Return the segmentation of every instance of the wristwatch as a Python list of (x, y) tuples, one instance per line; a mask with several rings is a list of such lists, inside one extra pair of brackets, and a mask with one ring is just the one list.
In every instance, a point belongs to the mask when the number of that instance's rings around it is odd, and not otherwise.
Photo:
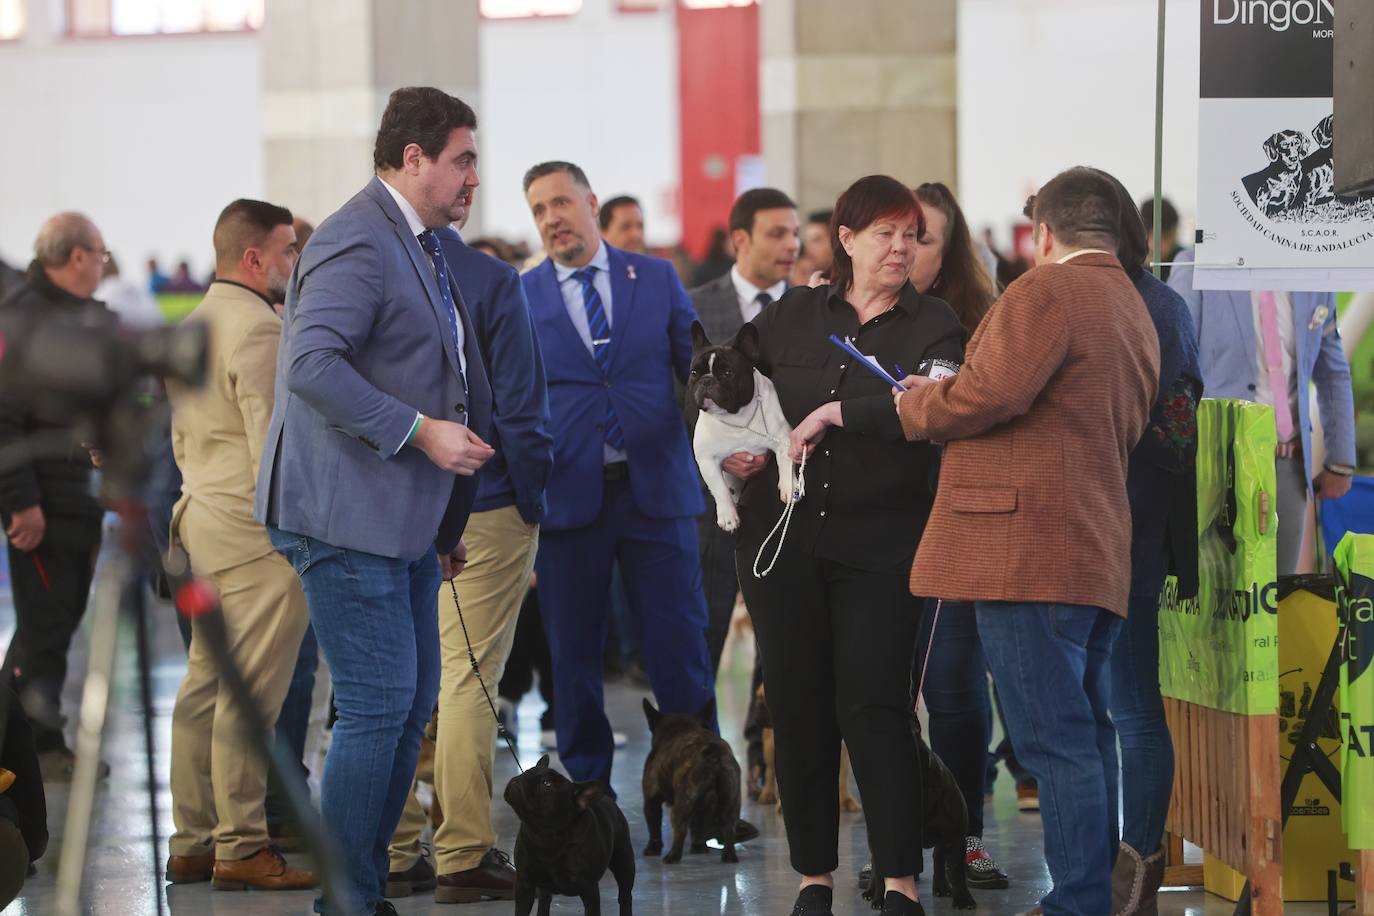
[(1324, 468), (1328, 471), (1339, 476), (1348, 477), (1353, 476), (1354, 468), (1349, 466), (1325, 464)]

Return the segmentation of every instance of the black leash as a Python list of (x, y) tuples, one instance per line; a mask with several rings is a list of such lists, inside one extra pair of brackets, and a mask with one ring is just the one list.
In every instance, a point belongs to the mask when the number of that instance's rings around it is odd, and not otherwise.
[(491, 696), (484, 683), (466, 625), (454, 580), (449, 581), (453, 598), (465, 639), (470, 664), (473, 672), (476, 677), (497, 725), (498, 735), (503, 738), (521, 774), (525, 772), (520, 760), (513, 737), (501, 720)]

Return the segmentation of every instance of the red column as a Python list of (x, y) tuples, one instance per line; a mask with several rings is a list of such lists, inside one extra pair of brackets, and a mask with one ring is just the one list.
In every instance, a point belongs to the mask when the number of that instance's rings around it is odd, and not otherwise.
[(758, 6), (691, 9), (678, 5), (677, 14), (679, 54), (679, 100), (683, 242), (692, 257), (702, 258), (712, 229), (727, 225), (729, 210), (736, 196), (736, 167), (739, 156), (760, 154)]

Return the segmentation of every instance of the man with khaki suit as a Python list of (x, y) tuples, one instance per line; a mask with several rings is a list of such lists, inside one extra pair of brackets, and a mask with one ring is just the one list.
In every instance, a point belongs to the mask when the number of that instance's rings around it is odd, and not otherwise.
[(943, 382), (907, 377), (896, 401), (906, 436), (946, 443), (935, 504), (915, 559), (911, 580), (913, 594), (975, 602), (978, 629), (1018, 757), (1038, 781), (1047, 863), (1054, 885), (1033, 913), (1111, 913), (1111, 868), (1117, 844), (1118, 740), (1108, 712), (1111, 646), (1129, 605), (1131, 516), (1126, 487), (1128, 455), (1145, 429), (1159, 380), (1159, 342), (1147, 308), (1115, 255), (1120, 212), (1114, 185), (1093, 169), (1075, 168), (1059, 175), (1038, 192), (1032, 205), (1037, 266), (1009, 287), (972, 336), (961, 374)]
[[(290, 564), (274, 550), (263, 525), (252, 518), (255, 485), (274, 399), (275, 370), (282, 323), (272, 305), (282, 298), (298, 252), (290, 211), (261, 201), (237, 200), (224, 209), (215, 227), (216, 279), (190, 317), (208, 323), (211, 340), (206, 384), (197, 390), (169, 382), (174, 454), (184, 476), (181, 498), (172, 512), (171, 541), (184, 547), (197, 574), (208, 577), (218, 590), (230, 650), (268, 730), (272, 729), (287, 691), (309, 615), (300, 580)], [(173, 711), (171, 785), (175, 831), (169, 841), (168, 879), (175, 884), (211, 880), (218, 889), (307, 889), (317, 884), (313, 873), (290, 867), (269, 840), (264, 809), (267, 770), (258, 750), (245, 742), (242, 713), (222, 683), (204, 642), (194, 621), (187, 670)]]

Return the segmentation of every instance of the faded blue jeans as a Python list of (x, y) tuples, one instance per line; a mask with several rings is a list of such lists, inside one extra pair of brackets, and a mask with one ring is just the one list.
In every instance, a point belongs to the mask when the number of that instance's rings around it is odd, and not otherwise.
[(1128, 482), (1133, 516), (1132, 577), (1128, 616), (1116, 639), (1111, 662), (1111, 714), (1121, 741), (1122, 840), (1144, 857), (1153, 854), (1162, 843), (1174, 775), (1174, 753), (1161, 696), (1159, 676), (1159, 602), (1167, 566), (1166, 537), (1170, 486), (1194, 485), (1178, 481), (1154, 468), (1132, 469)]
[(1110, 878), (1118, 834), (1118, 761), (1115, 730), (1108, 713), (1110, 694), (1109, 662), (1120, 619), (1101, 608), (1077, 605), (980, 602), (975, 603), (979, 632), (1020, 763), (1037, 779), (1043, 827), (1045, 857), (1054, 885), (1040, 903), (1046, 914), (1103, 914), (1111, 912)]
[(318, 540), (268, 527), (273, 544), (301, 576), (315, 634), (332, 674), (338, 716), (324, 768), (321, 797), (323, 823), (341, 853), (353, 900), (316, 900), (316, 912), (346, 916), (372, 914), (383, 897), (388, 871), (388, 845), (399, 820), (416, 768), (424, 726), (431, 717), (439, 688), (440, 666), (437, 602), (440, 573), (434, 549), (413, 560), (392, 559), (330, 545)]
[(913, 688), (920, 684), (920, 672), (929, 652), (929, 663), (925, 673), (924, 694), (929, 726), (928, 746), (944, 763), (954, 777), (964, 798), (968, 814), (968, 835), (982, 838), (984, 826), (984, 783), (991, 729), (991, 713), (986, 676), (987, 667), (979, 637), (974, 607), (969, 603), (948, 601), (938, 603), (939, 616), (936, 622), (937, 601), (928, 599), (913, 663)]

